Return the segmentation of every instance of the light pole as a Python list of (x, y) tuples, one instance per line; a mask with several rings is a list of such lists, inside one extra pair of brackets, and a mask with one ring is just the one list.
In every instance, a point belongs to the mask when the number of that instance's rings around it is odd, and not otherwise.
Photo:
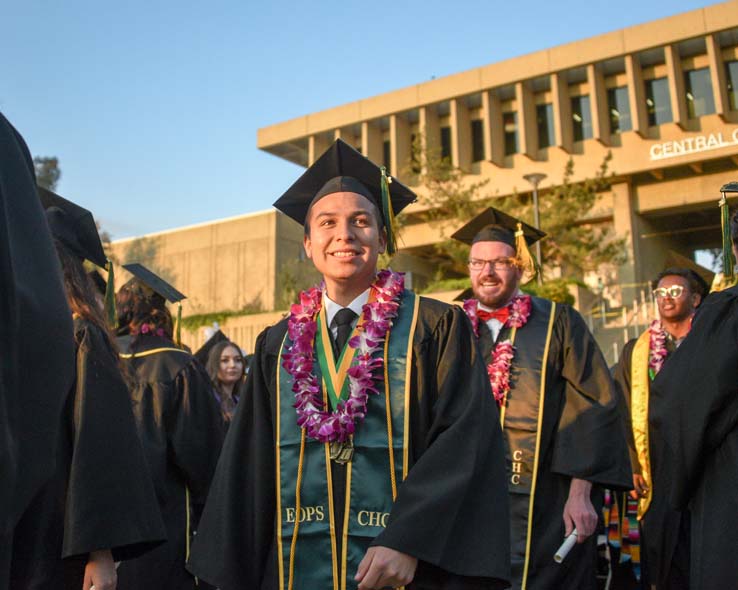
[[(523, 176), (523, 178), (531, 184), (533, 188), (534, 226), (535, 224), (536, 229), (540, 229), (540, 227), (538, 193), (538, 184), (546, 178), (546, 174), (540, 173), (531, 173)], [(542, 284), (542, 261), (540, 240), (535, 243), (537, 261), (540, 266), (541, 270), (538, 274), (537, 280), (539, 285)]]

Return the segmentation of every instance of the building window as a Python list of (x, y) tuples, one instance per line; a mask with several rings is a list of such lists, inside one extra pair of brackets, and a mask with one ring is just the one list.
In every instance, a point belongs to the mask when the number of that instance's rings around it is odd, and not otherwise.
[(553, 107), (551, 103), (537, 105), (536, 110), (537, 114), (538, 148), (540, 149), (548, 147), (552, 145), (554, 141)]
[(659, 125), (673, 121), (670, 100), (670, 96), (667, 77), (663, 77), (645, 81), (645, 84), (648, 119), (649, 126)]
[(738, 61), (727, 61), (725, 65), (727, 83), (727, 87), (729, 98), (730, 110), (738, 110)]
[(471, 120), (472, 157), (472, 162), (478, 162), (485, 159), (483, 128), (483, 120)]
[(592, 138), (593, 134), (591, 113), (589, 95), (577, 96), (571, 98), (571, 108), (573, 123), (573, 135), (574, 141), (580, 141)]
[(451, 144), (451, 128), (448, 126), (444, 126), (440, 128), (441, 140), (441, 158), (451, 160), (452, 155), (451, 152), (452, 151)]
[(503, 113), (503, 123), (504, 137), (505, 155), (508, 156), (518, 152), (517, 125), (517, 116), (516, 112), (512, 111)]
[(390, 172), (391, 154), (391, 147), (390, 140), (383, 140), (383, 166)]
[(421, 147), (417, 133), (411, 133), (411, 170), (413, 174), (419, 174), (421, 171), (421, 162), (420, 153)]
[(607, 93), (609, 117), (610, 117), (610, 132), (614, 134), (631, 130), (632, 126), (631, 116), (629, 104), (628, 88), (625, 86), (608, 89)]
[(688, 117), (693, 118), (711, 114), (715, 112), (715, 107), (710, 72), (708, 67), (698, 69), (684, 72)]

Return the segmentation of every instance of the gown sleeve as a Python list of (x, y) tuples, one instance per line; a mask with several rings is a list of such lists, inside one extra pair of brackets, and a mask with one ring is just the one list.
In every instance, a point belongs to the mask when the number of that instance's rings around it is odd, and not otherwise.
[[(626, 442), (624, 404), (615, 387), (605, 360), (597, 344), (581, 316), (569, 306), (562, 305), (555, 323), (552, 345), (559, 349), (560, 377), (564, 380), (562, 413), (558, 422), (553, 451), (552, 472), (589, 481), (594, 484), (613, 489), (630, 489), (632, 485), (632, 474)], [(547, 378), (547, 392), (551, 389), (549, 383), (558, 378), (556, 369)]]
[(665, 477), (671, 482), (671, 502), (677, 509), (686, 509), (702, 474), (705, 458), (718, 448), (725, 438), (738, 424), (738, 309), (738, 294), (733, 288), (708, 297), (699, 310), (690, 333), (657, 375), (651, 386), (651, 394), (654, 399), (651, 421), (654, 429), (664, 438), (666, 458), (664, 462)]
[(416, 331), (412, 362), (413, 396), (411, 408), (412, 465), (405, 480), (401, 484), (385, 530), (376, 537), (371, 545), (388, 547), (420, 559), (415, 581), (425, 589), (422, 577), (437, 578), (424, 570), (446, 577), (450, 575), (468, 578), (454, 582), (458, 585), (434, 585), (426, 587), (492, 588), (505, 586), (510, 577), (509, 508), (502, 432), (485, 367), (473, 338), (470, 324), (460, 307), (442, 308), (425, 334)]
[(254, 356), (239, 403), (229, 429), (198, 530), (189, 565), (189, 570), (204, 580), (226, 590), (238, 588), (259, 589), (264, 578), (274, 534), (276, 505), (274, 445), (268, 384), (265, 342), (267, 335), (266, 330), (257, 339)]
[(204, 505), (224, 438), (224, 428), (223, 417), (209, 378), (197, 360), (193, 357), (176, 375), (173, 394), (169, 399), (170, 407), (165, 417), (168, 446), (173, 456), (173, 462), (179, 468), (192, 495), (192, 500), (195, 505)]
[(635, 447), (630, 410), (631, 406), (631, 379), (632, 357), (636, 340), (630, 340), (624, 347), (619, 360), (614, 370), (613, 378), (619, 397), (622, 399), (624, 412), (623, 417), (626, 429), (626, 434), (629, 454), (633, 473), (637, 474), (641, 473), (640, 465)]
[(158, 545), (166, 536), (153, 486), (137, 430), (126, 385), (122, 378), (113, 352), (98, 328), (89, 323), (78, 330), (77, 379), (73, 395), (72, 453), (67, 490), (62, 557), (84, 555), (96, 549), (111, 549), (116, 560), (131, 559)]

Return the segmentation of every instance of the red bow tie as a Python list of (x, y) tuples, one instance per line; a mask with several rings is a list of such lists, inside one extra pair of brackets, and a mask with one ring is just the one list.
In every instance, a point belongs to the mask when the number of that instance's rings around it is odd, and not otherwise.
[(509, 305), (504, 307), (493, 311), (489, 311), (482, 309), (477, 309), (477, 315), (479, 319), (485, 322), (491, 319), (495, 319), (504, 324), (509, 317), (510, 313), (510, 309)]

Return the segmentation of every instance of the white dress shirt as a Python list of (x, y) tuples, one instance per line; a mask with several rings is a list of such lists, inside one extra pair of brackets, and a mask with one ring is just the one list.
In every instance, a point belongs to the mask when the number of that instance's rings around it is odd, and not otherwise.
[[(325, 307), (327, 321), (334, 339), (337, 337), (337, 327), (334, 322), (335, 316), (339, 310), (343, 309), (344, 307), (330, 299), (324, 291), (323, 296), (323, 304)], [(353, 300), (347, 307), (351, 309), (357, 316), (352, 323), (352, 327), (355, 327), (362, 313), (363, 307), (368, 301), (370, 292), (369, 288)]]

